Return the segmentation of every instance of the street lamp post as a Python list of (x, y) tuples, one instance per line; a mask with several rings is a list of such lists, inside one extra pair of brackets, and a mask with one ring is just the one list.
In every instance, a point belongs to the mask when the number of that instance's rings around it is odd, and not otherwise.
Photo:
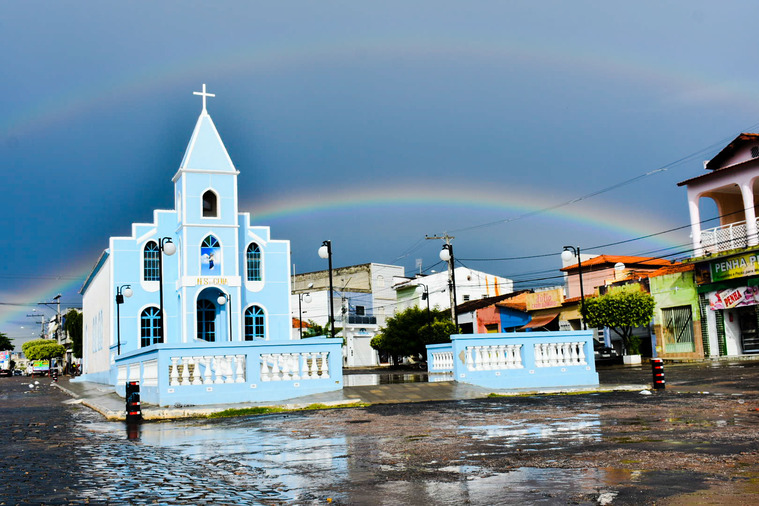
[(123, 285), (118, 287), (115, 299), (117, 308), (117, 355), (120, 355), (120, 306), (124, 301), (124, 297), (128, 298), (132, 296), (133, 292), (130, 285)]
[(231, 343), (232, 339), (232, 313), (231, 294), (225, 294), (223, 293), (217, 297), (217, 303), (222, 306), (229, 302), (229, 307), (228, 305), (227, 310), (229, 317), (229, 335), (228, 339)]
[(164, 329), (165, 325), (163, 301), (163, 254), (170, 256), (176, 252), (176, 246), (170, 237), (164, 237), (159, 239), (159, 290), (160, 304), (159, 308), (160, 322), (160, 333), (161, 343), (164, 342), (165, 331)]
[(424, 288), (424, 291), (421, 298), (427, 301), (427, 321), (428, 325), (431, 325), (430, 309), (429, 290), (427, 285), (419, 283), (421, 284), (417, 285), (420, 286)]
[(581, 303), (581, 319), (582, 329), (585, 330), (586, 328), (584, 320), (584, 311), (585, 307), (584, 300), (584, 294), (582, 274), (582, 267), (580, 255), (581, 254), (579, 246), (578, 247), (568, 246), (564, 246), (561, 255), (563, 261), (569, 262), (576, 256), (578, 263), (578, 273), (580, 289)]
[(439, 255), (440, 259), (448, 263), (449, 281), (449, 287), (451, 306), (452, 321), (454, 322), (456, 329), (458, 329), (458, 318), (456, 310), (456, 286), (455, 277), (454, 258), (453, 245), (449, 243), (445, 243), (442, 248)]
[(302, 303), (304, 299), (307, 304), (311, 301), (310, 293), (302, 293), (298, 294), (299, 302), (299, 338), (302, 339), (302, 328), (303, 324), (302, 319)]
[(328, 259), (329, 275), (329, 308), (330, 330), (331, 337), (335, 338), (334, 317), (333, 285), (332, 253), (331, 244), (331, 240), (325, 240), (317, 252), (322, 259)]

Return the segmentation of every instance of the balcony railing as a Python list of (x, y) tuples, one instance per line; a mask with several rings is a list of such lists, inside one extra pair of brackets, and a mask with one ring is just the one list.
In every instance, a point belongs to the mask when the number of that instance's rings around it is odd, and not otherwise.
[(349, 324), (376, 324), (377, 322), (375, 316), (359, 315), (348, 315), (347, 320)]
[(703, 254), (715, 254), (719, 252), (748, 247), (748, 236), (746, 222), (742, 221), (701, 231), (701, 241)]

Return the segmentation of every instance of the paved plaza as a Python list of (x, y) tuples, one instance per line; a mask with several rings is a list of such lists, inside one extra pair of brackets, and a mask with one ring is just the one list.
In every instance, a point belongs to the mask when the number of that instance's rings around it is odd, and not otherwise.
[[(342, 395), (372, 405), (219, 419), (194, 418), (148, 422), (134, 426), (102, 417), (44, 377), (31, 389), (29, 378), (0, 378), (0, 395), (4, 403), (0, 421), (6, 430), (0, 456), (0, 504), (601, 504), (755, 504), (759, 477), (759, 362), (741, 361), (670, 365), (666, 366), (667, 390), (660, 392), (634, 390), (635, 385), (651, 385), (648, 367), (600, 369), (602, 388), (597, 391), (558, 395), (544, 394), (486, 397), (487, 392), (450, 383), (377, 384), (347, 387)], [(405, 396), (418, 402), (398, 403)], [(71, 387), (64, 378), (61, 387)], [(315, 399), (300, 399), (303, 405)]]

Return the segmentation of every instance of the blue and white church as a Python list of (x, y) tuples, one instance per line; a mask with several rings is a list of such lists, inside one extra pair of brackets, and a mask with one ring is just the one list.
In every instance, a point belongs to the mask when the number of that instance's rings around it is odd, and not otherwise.
[(174, 210), (154, 210), (153, 223), (133, 223), (130, 237), (112, 237), (82, 287), (84, 319), (82, 380), (112, 385), (123, 397), (127, 382), (139, 381), (142, 401), (162, 406), (275, 401), (342, 388), (342, 363), (341, 340), (325, 338), (292, 339), (290, 261), (290, 241), (272, 239), (269, 227), (250, 225), (250, 215), (238, 211), (237, 171), (206, 108), (206, 98), (215, 96), (202, 87), (202, 110), (174, 179)]

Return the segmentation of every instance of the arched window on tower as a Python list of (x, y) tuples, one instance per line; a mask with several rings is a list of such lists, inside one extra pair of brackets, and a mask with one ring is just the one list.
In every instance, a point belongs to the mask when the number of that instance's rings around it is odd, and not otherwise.
[(150, 241), (145, 244), (143, 255), (143, 277), (145, 281), (159, 281), (159, 250), (158, 245), (155, 241)]
[(202, 204), (203, 208), (202, 212), (204, 217), (209, 217), (213, 218), (218, 217), (218, 199), (216, 193), (211, 190), (207, 190), (203, 195), (202, 200)]
[(215, 342), (215, 325), (216, 309), (213, 303), (204, 299), (202, 299), (197, 301), (197, 338), (203, 340), (211, 342)]
[(261, 254), (260, 247), (255, 243), (251, 243), (248, 247), (246, 252), (247, 274), (247, 281), (261, 281)]
[(245, 310), (245, 341), (252, 341), (258, 339), (265, 339), (265, 316), (263, 308), (259, 306), (251, 306)]
[(146, 308), (142, 311), (140, 320), (141, 338), (141, 347), (145, 347), (154, 344), (163, 342), (161, 335), (161, 322), (159, 312), (159, 308), (154, 306)]

